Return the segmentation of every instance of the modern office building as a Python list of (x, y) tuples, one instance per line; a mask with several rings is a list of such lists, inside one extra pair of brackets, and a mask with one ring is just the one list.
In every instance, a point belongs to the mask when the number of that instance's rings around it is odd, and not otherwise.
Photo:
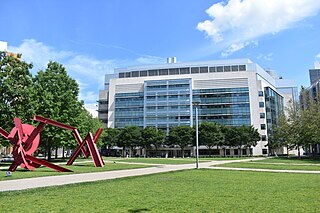
[(310, 85), (314, 84), (315, 82), (320, 80), (320, 62), (315, 62), (314, 67), (313, 69), (309, 69), (309, 75), (310, 81)]
[[(253, 125), (261, 135), (261, 141), (252, 150), (254, 155), (268, 155), (267, 136), (277, 122), (278, 116), (283, 109), (284, 98), (288, 99), (290, 93), (293, 99), (297, 92), (289, 89), (296, 87), (293, 83), (281, 83), (283, 79), (273, 76), (255, 63), (248, 59), (239, 59), (181, 63), (177, 63), (175, 58), (169, 58), (166, 64), (129, 67), (115, 70), (114, 74), (106, 74), (105, 79), (105, 90), (100, 91), (99, 102), (99, 118), (109, 127), (121, 128), (127, 125), (135, 125), (141, 127), (153, 126), (168, 131), (170, 127), (182, 125), (193, 126), (195, 116), (193, 104), (194, 101), (200, 102), (199, 109), (199, 122), (208, 121), (230, 126)], [(230, 156), (235, 152), (230, 147)], [(277, 86), (282, 90), (283, 95), (278, 91)]]

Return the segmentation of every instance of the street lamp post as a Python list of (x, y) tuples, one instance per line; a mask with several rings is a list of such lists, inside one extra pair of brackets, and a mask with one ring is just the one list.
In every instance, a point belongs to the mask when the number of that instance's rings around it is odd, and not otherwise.
[(196, 129), (196, 169), (199, 169), (199, 147), (198, 132), (198, 107), (200, 103), (201, 102), (193, 102), (193, 106), (195, 106), (195, 113)]

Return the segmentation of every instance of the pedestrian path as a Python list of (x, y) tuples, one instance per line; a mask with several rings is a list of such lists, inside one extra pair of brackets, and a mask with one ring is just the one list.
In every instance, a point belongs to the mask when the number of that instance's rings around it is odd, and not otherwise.
[[(43, 187), (64, 185), (77, 183), (90, 182), (102, 180), (107, 180), (128, 177), (134, 176), (138, 176), (168, 172), (182, 170), (195, 169), (195, 164), (177, 164), (173, 165), (167, 164), (165, 165), (156, 165), (153, 167), (135, 169), (123, 170), (89, 173), (73, 174), (41, 177), (21, 179), (12, 180), (0, 181), (0, 192), (20, 190), (36, 188)], [(235, 168), (223, 167), (212, 167), (216, 165), (221, 165), (226, 163), (243, 162), (265, 159), (266, 158), (251, 158), (249, 159), (227, 160), (204, 162), (199, 162), (199, 168), (214, 169), (228, 170), (249, 171), (272, 172), (309, 173), (320, 174), (320, 171), (313, 171), (291, 170), (280, 170), (258, 169)]]

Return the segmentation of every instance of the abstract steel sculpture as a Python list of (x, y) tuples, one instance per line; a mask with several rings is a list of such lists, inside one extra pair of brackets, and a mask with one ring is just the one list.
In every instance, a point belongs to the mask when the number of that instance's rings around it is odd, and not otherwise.
[[(33, 120), (40, 122), (36, 128), (31, 125), (27, 124), (22, 124), (20, 118), (14, 118), (14, 122), (15, 126), (10, 133), (7, 132), (0, 127), (0, 134), (10, 141), (13, 146), (13, 156), (14, 160), (8, 170), (12, 172), (16, 170), (18, 166), (30, 170), (34, 170), (42, 165), (60, 172), (73, 172), (70, 170), (62, 167), (51, 163), (33, 156), (31, 155), (37, 150), (40, 140), (40, 133), (44, 128), (46, 124), (47, 124), (68, 130), (71, 130), (73, 134), (79, 145), (78, 147), (69, 160), (67, 165), (71, 165), (80, 153), (81, 150), (86, 159), (90, 154), (93, 160), (96, 167), (103, 167), (104, 163), (102, 158), (97, 148), (96, 143), (98, 139), (102, 132), (102, 128), (99, 128), (94, 136), (89, 132), (83, 141), (80, 135), (76, 128), (53, 120), (40, 116), (35, 115)], [(87, 148), (83, 146), (87, 144)]]

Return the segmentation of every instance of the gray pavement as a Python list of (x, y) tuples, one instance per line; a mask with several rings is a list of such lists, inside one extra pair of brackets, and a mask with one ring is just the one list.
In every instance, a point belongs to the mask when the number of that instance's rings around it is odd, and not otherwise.
[[(72, 184), (76, 183), (91, 182), (101, 180), (105, 180), (121, 178), (134, 176), (138, 176), (168, 172), (174, 171), (191, 169), (195, 169), (195, 164), (181, 164), (177, 165), (156, 165), (153, 167), (136, 169), (122, 170), (111, 171), (90, 173), (74, 174), (41, 177), (21, 179), (12, 180), (0, 181), (0, 192), (9, 191), (21, 190), (35, 188), (53, 186)], [(309, 173), (320, 174), (320, 171), (282, 170), (255, 169), (236, 168), (220, 167), (211, 167), (214, 165), (219, 165), (227, 163), (239, 162), (243, 162), (255, 160), (266, 159), (264, 158), (252, 158), (248, 159), (232, 160), (221, 161), (199, 162), (199, 168), (219, 169), (230, 170), (251, 171), (274, 172)]]

